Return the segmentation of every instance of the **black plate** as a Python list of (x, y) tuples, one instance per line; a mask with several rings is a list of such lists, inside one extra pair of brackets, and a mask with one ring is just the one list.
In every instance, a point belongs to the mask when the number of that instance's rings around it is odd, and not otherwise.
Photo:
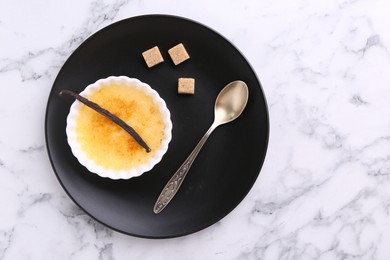
[[(164, 238), (181, 236), (195, 232), (214, 224), (235, 208), (246, 195), (256, 180), (264, 160), (268, 143), (269, 127), (268, 113), (265, 98), (256, 75), (244, 57), (230, 42), (214, 31), (198, 23), (183, 18), (164, 15), (146, 15), (127, 19), (113, 24), (97, 32), (84, 42), (68, 59), (58, 74), (51, 91), (47, 106), (45, 127), (47, 147), (52, 166), (61, 184), (73, 201), (95, 219), (113, 229), (130, 235), (149, 238)], [(57, 96), (59, 90), (67, 88), (80, 93), (88, 84), (112, 75), (124, 75), (137, 78), (151, 85), (167, 103), (173, 125), (173, 138), (162, 161), (149, 172), (139, 177), (128, 180), (112, 180), (100, 177), (87, 171), (74, 157), (67, 142), (65, 133), (66, 119), (72, 100)], [(222, 88), (228, 83), (238, 79), (245, 81), (249, 88), (250, 95), (246, 109), (237, 120), (216, 129), (199, 154), (181, 188), (171, 203), (159, 215), (153, 214), (153, 206), (163, 187), (207, 130), (213, 121), (213, 111), (215, 99)], [(181, 42), (185, 45), (191, 58), (178, 66), (174, 66), (166, 50)], [(141, 52), (158, 45), (166, 62), (149, 69), (142, 58)], [(193, 77), (196, 81), (196, 93), (192, 96), (177, 95), (177, 81), (179, 77)]]

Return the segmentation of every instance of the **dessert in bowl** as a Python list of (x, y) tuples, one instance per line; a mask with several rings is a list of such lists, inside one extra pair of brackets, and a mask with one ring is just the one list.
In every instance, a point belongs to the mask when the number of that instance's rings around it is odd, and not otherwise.
[(72, 104), (67, 120), (66, 132), (68, 142), (74, 155), (82, 165), (90, 171), (102, 177), (107, 177), (113, 179), (127, 179), (138, 176), (150, 170), (160, 161), (167, 150), (171, 137), (172, 124), (170, 118), (170, 113), (163, 99), (147, 84), (137, 79), (123, 76), (112, 76), (107, 78), (99, 80), (85, 88), (79, 95), (97, 104), (119, 118), (134, 129), (150, 148), (150, 153), (136, 141), (134, 137), (108, 118), (100, 114), (77, 100)]

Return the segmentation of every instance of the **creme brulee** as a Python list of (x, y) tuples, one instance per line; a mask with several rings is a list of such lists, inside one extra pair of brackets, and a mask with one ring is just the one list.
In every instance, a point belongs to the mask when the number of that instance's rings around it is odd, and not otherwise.
[(164, 135), (165, 127), (163, 117), (157, 105), (150, 96), (145, 93), (142, 89), (125, 85), (118, 83), (114, 83), (103, 87), (91, 95), (88, 99), (98, 104), (103, 108), (120, 118), (133, 128), (147, 144), (151, 148), (151, 152), (147, 153), (144, 148), (137, 143), (132, 136), (112, 121), (86, 106), (82, 106), (76, 124), (77, 139), (81, 148), (85, 153), (89, 159), (106, 169), (111, 169), (117, 171), (135, 168), (143, 164), (153, 157), (161, 145)]

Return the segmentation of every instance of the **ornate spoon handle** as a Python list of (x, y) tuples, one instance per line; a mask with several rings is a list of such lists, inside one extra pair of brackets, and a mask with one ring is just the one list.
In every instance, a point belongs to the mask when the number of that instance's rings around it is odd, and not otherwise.
[(191, 166), (199, 152), (208, 138), (212, 132), (217, 126), (214, 122), (212, 125), (199, 142), (188, 157), (171, 178), (165, 186), (162, 191), (155, 204), (153, 212), (157, 214), (161, 212), (169, 203), (175, 195), (179, 189), (185, 178)]

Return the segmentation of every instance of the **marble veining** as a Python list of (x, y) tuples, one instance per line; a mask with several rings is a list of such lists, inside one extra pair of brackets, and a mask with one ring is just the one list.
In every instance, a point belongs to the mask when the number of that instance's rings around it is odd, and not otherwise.
[[(246, 259), (390, 259), (390, 72), (390, 42), (389, 19), (390, 2), (386, 0), (328, 0), (258, 1), (254, 0), (232, 1), (117, 0), (59, 1), (17, 1), (5, 0), (0, 2), (0, 130), (0, 260), (19, 259)], [(119, 20), (138, 15), (160, 13), (183, 16), (203, 23), (221, 33), (241, 50), (253, 67), (262, 83), (269, 107), (271, 130), (269, 148), (264, 166), (256, 183), (242, 203), (226, 217), (211, 227), (191, 235), (174, 239), (152, 240), (130, 237), (112, 230), (95, 221), (70, 200), (58, 182), (51, 168), (44, 141), (44, 116), (47, 98), (58, 71), (72, 52), (93, 33)]]

